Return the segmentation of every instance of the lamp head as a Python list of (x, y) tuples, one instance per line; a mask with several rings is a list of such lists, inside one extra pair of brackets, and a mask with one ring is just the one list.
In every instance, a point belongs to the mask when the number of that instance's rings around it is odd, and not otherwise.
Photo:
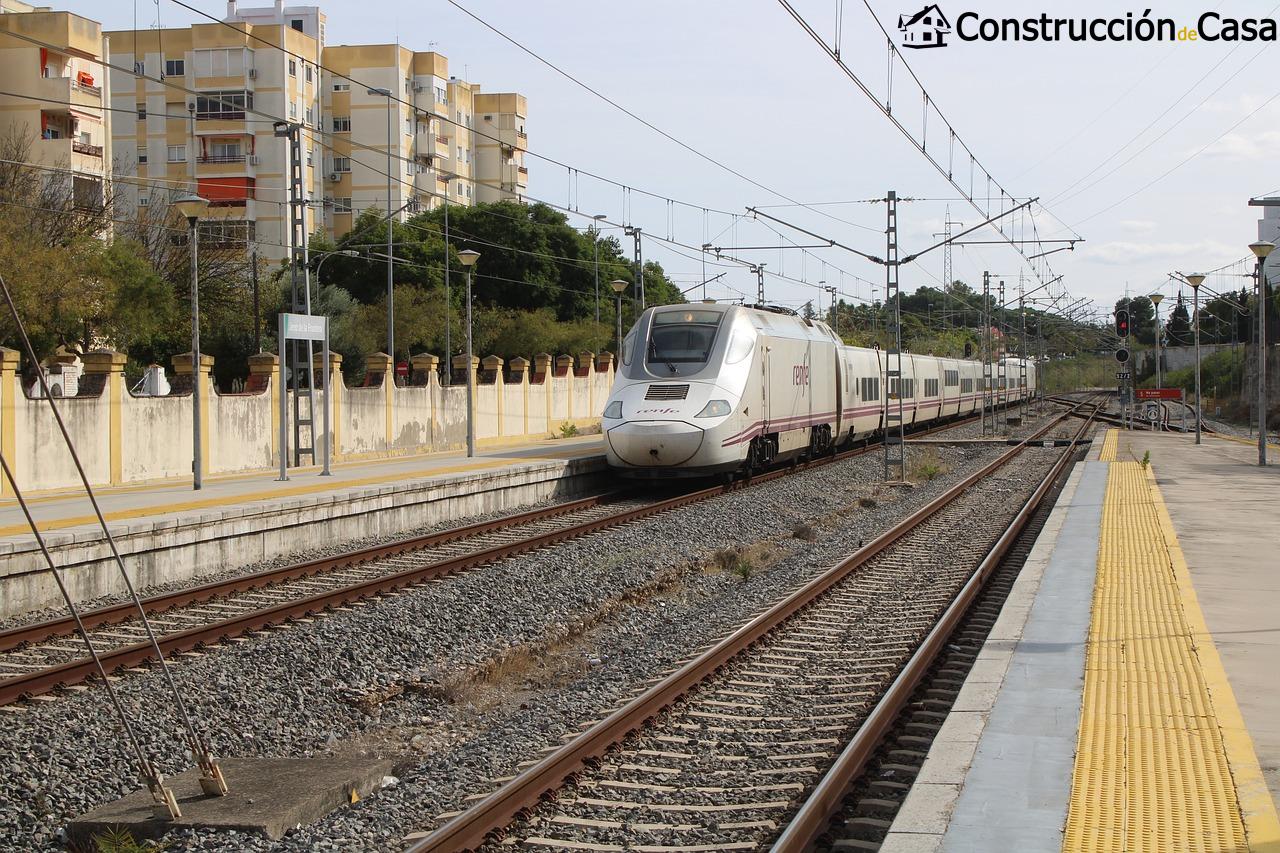
[(630, 283), (625, 280), (616, 279), (610, 282), (611, 287), (615, 293), (620, 295), (628, 288)]
[(464, 267), (469, 268), (473, 266), (480, 256), (479, 252), (469, 249), (465, 249), (457, 253), (460, 261)]
[(1156, 293), (1150, 295), (1149, 298), (1153, 303), (1158, 306), (1165, 296), (1162, 294)]
[(189, 223), (193, 223), (200, 218), (207, 212), (209, 204), (208, 200), (195, 194), (188, 194), (178, 198), (172, 203), (174, 207)]
[(1195, 273), (1185, 275), (1186, 280), (1195, 290), (1202, 284), (1206, 277), (1206, 275)]
[(599, 221), (607, 219), (608, 215), (606, 214), (599, 214), (591, 216), (593, 220)]
[(1275, 243), (1268, 241), (1259, 241), (1248, 245), (1251, 250), (1259, 260), (1265, 260), (1275, 247)]

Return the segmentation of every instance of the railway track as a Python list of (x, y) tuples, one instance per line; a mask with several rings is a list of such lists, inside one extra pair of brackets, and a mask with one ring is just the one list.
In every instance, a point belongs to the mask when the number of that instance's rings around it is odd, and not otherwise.
[[(823, 829), (847, 781), (830, 782), (832, 772), (859, 768), (866, 756), (850, 755), (847, 745), (864, 749), (885, 730), (995, 564), (1065, 467), (1073, 452), (1029, 451), (1021, 468), (1043, 469), (1030, 490), (1008, 463), (1028, 452), (1027, 443), (1014, 447), (849, 557), (544, 757), (463, 812), (440, 817), (448, 822), (409, 848), (413, 853), (483, 849), (500, 839), (529, 848), (611, 850), (649, 849), (758, 850), (784, 830), (784, 839)], [(1092, 406), (1079, 403), (1030, 437), (1041, 437), (1072, 414)], [(1086, 418), (1074, 436), (1078, 441), (1092, 426)]]
[[(628, 491), (593, 496), (475, 524), (192, 587), (143, 599), (143, 605), (165, 656), (189, 652), (298, 619), (310, 618), (476, 567), (671, 510), (741, 488), (865, 453), (879, 445), (869, 445), (737, 482), (664, 497), (640, 496)], [(95, 679), (97, 671), (70, 616), (0, 631), (0, 706)], [(154, 651), (131, 603), (121, 603), (81, 613), (88, 637), (108, 672), (118, 673), (154, 660)], [(974, 421), (973, 417), (916, 432), (925, 436)]]

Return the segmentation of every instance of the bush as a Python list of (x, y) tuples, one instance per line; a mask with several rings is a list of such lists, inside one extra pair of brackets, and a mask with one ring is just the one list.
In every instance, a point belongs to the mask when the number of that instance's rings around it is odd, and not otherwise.
[(578, 428), (574, 423), (566, 422), (561, 424), (559, 430), (561, 438), (568, 438), (576, 436), (579, 434)]

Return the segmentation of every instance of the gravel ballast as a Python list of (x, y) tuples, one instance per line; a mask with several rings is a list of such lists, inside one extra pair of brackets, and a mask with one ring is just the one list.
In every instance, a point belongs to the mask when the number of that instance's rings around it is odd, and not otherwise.
[[(394, 850), (407, 833), (433, 825), (437, 813), (462, 807), (465, 796), (491, 790), (492, 779), (514, 773), (518, 762), (603, 712), (683, 657), (703, 647), (941, 491), (954, 479), (1004, 451), (999, 446), (929, 448), (950, 472), (908, 491), (878, 486), (882, 473), (879, 452), (789, 477), (462, 575), (185, 660), (174, 671), (217, 755), (380, 754), (400, 758), (397, 784), (277, 843), (230, 834), (172, 833), (172, 849), (267, 850)], [(133, 770), (121, 754), (101, 689), (95, 688), (6, 714), (0, 745), (8, 759), (0, 775), (0, 841), (35, 848), (55, 846), (65, 820), (136, 787)], [(188, 764), (157, 672), (127, 678), (118, 685), (146, 740), (169, 773)], [(768, 541), (749, 577), (701, 568), (716, 549)], [(508, 653), (489, 685), (466, 676)], [(803, 523), (814, 525), (816, 542), (791, 535)], [(547, 651), (525, 656), (508, 652), (525, 647)]]

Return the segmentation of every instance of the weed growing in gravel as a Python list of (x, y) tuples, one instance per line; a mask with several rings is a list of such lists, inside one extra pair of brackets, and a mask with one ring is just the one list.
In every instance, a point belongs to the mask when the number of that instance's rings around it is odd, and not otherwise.
[(568, 438), (577, 436), (579, 432), (577, 427), (574, 423), (566, 422), (560, 425), (559, 431), (561, 438)]
[(863, 497), (858, 500), (858, 504), (861, 508), (868, 509), (872, 509), (876, 507), (877, 503), (873, 498), (867, 497)]
[(127, 830), (117, 827), (92, 837), (92, 846), (85, 850), (95, 850), (99, 853), (152, 853), (168, 848), (167, 844), (152, 842), (138, 843)]
[(717, 550), (711, 558), (715, 566), (722, 571), (736, 575), (744, 581), (748, 580), (754, 572), (756, 567), (754, 562), (747, 554), (748, 549), (742, 546), (731, 546)]
[(733, 573), (739, 577), (744, 582), (750, 579), (754, 571), (755, 565), (748, 559), (742, 558), (737, 561), (732, 569)]
[(912, 480), (920, 480), (931, 481), (948, 472), (950, 468), (942, 462), (936, 450), (929, 448), (916, 455), (911, 465), (910, 476)]
[(1150, 450), (1144, 452), (1144, 455), (1140, 463), (1143, 469), (1146, 469), (1150, 464)]
[(807, 542), (813, 542), (817, 540), (817, 532), (814, 526), (806, 522), (798, 524), (793, 530), (792, 534), (793, 538)]

